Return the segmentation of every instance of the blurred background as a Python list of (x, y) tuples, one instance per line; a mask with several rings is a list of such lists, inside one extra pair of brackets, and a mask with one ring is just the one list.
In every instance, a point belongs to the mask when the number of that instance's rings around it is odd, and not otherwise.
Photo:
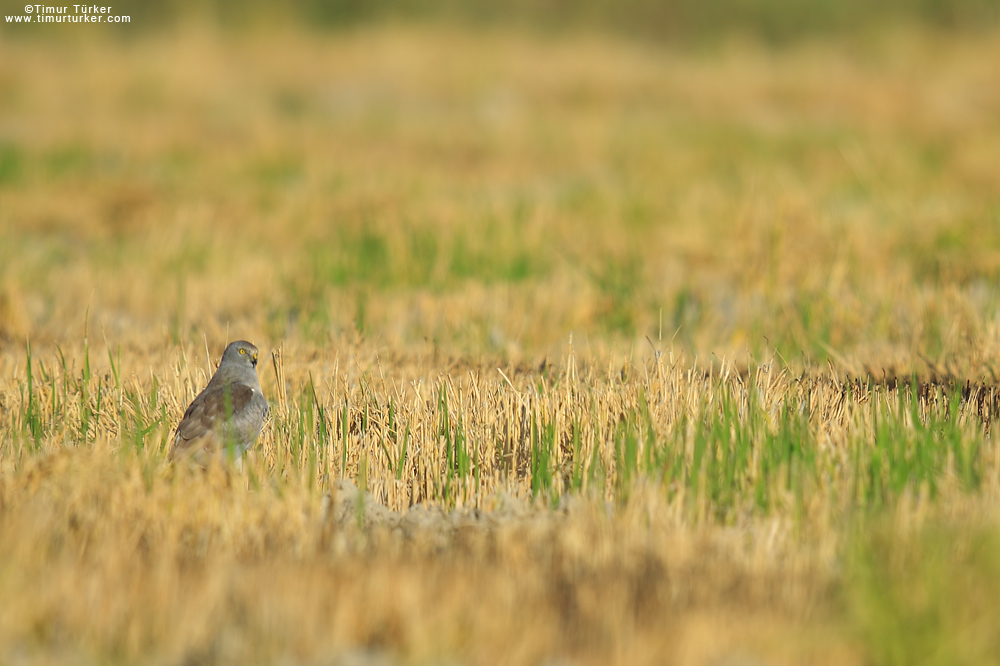
[(42, 345), (81, 339), (86, 328), (137, 348), (235, 336), (322, 346), (358, 334), (398, 348), (429, 343), (454, 353), (535, 359), (563, 347), (571, 334), (593, 348), (645, 349), (668, 344), (693, 354), (746, 358), (776, 351), (789, 360), (909, 370), (929, 359), (967, 374), (992, 373), (997, 350), (1000, 182), (1000, 10), (994, 1), (676, 1), (414, 2), (379, 0), (293, 3), (122, 2), (111, 8), (130, 22), (104, 25), (0, 24), (0, 340), (19, 348), (28, 336)]
[[(150, 2), (124, 0), (113, 5), (114, 13), (132, 16), (134, 29), (159, 31), (193, 21), (208, 22), (225, 29), (272, 28), (276, 25), (325, 31), (374, 25), (386, 22), (436, 24), (447, 24), (466, 29), (525, 29), (550, 35), (582, 30), (617, 34), (625, 38), (686, 45), (702, 43), (739, 33), (775, 44), (813, 37), (876, 31), (902, 22), (944, 31), (983, 30), (996, 22), (1000, 9), (992, 0), (888, 0), (875, 6), (862, 0), (797, 0), (720, 0), (710, 3), (693, 0), (628, 0), (620, 3), (607, 0), (518, 0), (501, 4), (480, 0), (302, 0), (277, 7), (268, 2), (223, 0), (204, 2), (157, 0)], [(20, 10), (16, 4), (6, 9), (12, 13)]]

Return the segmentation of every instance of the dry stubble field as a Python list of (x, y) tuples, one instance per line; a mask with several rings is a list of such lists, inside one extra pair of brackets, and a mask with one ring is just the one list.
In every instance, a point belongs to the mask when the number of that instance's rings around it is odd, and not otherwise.
[[(194, 27), (134, 38), (0, 39), (0, 661), (6, 663), (987, 664), (1000, 656), (1000, 452), (994, 439), (1000, 304), (1000, 34), (944, 37), (910, 30), (768, 48), (738, 39), (687, 51), (593, 37), (386, 27), (325, 35), (285, 31), (233, 35)], [(165, 461), (170, 432), (229, 341), (241, 337), (266, 350), (259, 371), (273, 413), (241, 474), (174, 469)]]

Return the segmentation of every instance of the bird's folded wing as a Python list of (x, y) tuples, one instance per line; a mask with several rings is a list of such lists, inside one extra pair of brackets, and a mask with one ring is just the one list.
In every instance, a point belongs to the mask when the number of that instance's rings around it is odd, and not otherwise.
[(217, 433), (225, 420), (241, 413), (250, 403), (254, 396), (254, 389), (246, 384), (235, 384), (227, 386), (208, 387), (190, 404), (176, 432), (175, 448), (181, 449), (207, 435)]

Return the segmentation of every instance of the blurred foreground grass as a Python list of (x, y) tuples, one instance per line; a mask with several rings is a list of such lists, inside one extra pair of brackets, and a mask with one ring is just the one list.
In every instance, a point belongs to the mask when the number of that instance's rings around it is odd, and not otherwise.
[[(994, 663), (1000, 612), (994, 589), (1000, 460), (995, 442), (1000, 252), (1000, 37), (989, 30), (952, 35), (912, 28), (771, 48), (738, 37), (692, 52), (592, 35), (559, 37), (439, 27), (380, 27), (326, 35), (306, 34), (285, 25), (265, 35), (190, 27), (129, 39), (0, 40), (0, 661), (387, 663), (740, 663)], [(203, 386), (225, 341), (239, 337), (281, 352), (260, 376), (275, 409), (244, 475), (192, 475), (165, 465), (168, 436), (188, 401)], [(337, 484), (353, 480), (378, 512)]]

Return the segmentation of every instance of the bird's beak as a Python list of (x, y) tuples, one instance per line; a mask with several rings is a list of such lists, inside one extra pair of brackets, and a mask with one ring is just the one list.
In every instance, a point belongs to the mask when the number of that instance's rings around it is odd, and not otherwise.
[(252, 365), (255, 369), (256, 368), (258, 360), (258, 356), (256, 352), (252, 356)]

